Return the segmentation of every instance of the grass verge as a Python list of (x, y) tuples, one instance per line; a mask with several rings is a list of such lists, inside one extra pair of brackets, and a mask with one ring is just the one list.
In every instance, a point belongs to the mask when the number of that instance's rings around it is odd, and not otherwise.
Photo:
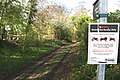
[(16, 46), (13, 47), (13, 44), (5, 44), (3, 48), (2, 46), (0, 49), (0, 80), (3, 80), (8, 77), (13, 73), (19, 70), (23, 67), (27, 65), (28, 64), (32, 63), (32, 61), (42, 58), (44, 55), (54, 50), (59, 47), (61, 47), (59, 46), (63, 43), (60, 41), (53, 42), (47, 41), (45, 42), (41, 44), (42, 43), (35, 45), (37, 46), (30, 46), (25, 49), (24, 48), (24, 52), (21, 48), (22, 47)]

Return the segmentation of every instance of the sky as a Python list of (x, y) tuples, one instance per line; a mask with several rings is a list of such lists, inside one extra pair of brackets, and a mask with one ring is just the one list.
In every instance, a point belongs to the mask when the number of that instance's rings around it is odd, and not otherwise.
[[(90, 10), (90, 14), (92, 14), (93, 9), (92, 11), (93, 7), (93, 3), (97, 0), (48, 0), (50, 1), (54, 1), (59, 3), (62, 4), (66, 5), (68, 8), (75, 8), (75, 6), (80, 5), (78, 4), (83, 3), (88, 10)], [(118, 8), (118, 1), (120, 1), (120, 0), (108, 0), (108, 12), (113, 12), (117, 9), (119, 9), (120, 7)], [(120, 5), (120, 4), (119, 3), (119, 5)]]

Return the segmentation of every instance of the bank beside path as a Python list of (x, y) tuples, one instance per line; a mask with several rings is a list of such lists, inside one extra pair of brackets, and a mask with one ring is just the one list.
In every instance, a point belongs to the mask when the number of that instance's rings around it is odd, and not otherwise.
[(77, 44), (70, 44), (66, 43), (64, 44), (58, 49), (46, 56), (45, 57), (38, 61), (34, 61), (32, 65), (28, 66), (19, 72), (16, 72), (16, 74), (7, 79), (10, 80), (70, 80), (70, 74), (69, 74), (72, 69), (73, 68), (74, 68), (76, 60), (76, 54), (78, 50), (78, 48)]

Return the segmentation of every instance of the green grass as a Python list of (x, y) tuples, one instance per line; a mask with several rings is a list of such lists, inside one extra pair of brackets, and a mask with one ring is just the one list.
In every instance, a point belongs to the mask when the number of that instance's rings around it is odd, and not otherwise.
[(50, 52), (56, 48), (60, 47), (61, 42), (60, 41), (58, 42), (47, 42), (40, 44), (42, 43), (35, 45), (37, 46), (30, 46), (23, 50), (22, 49), (22, 48), (18, 46), (14, 47), (9, 46), (11, 45), (5, 45), (7, 46), (1, 49), (0, 50), (0, 80), (2, 80), (6, 77), (14, 72), (15, 72), (27, 64), (29, 64), (34, 60), (36, 60), (40, 58), (47, 53)]

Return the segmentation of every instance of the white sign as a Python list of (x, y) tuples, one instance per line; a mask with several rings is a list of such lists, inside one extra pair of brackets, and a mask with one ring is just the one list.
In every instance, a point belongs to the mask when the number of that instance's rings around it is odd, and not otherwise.
[(118, 49), (119, 35), (119, 23), (91, 23), (90, 25), (89, 23), (88, 40), (88, 64), (117, 64)]

